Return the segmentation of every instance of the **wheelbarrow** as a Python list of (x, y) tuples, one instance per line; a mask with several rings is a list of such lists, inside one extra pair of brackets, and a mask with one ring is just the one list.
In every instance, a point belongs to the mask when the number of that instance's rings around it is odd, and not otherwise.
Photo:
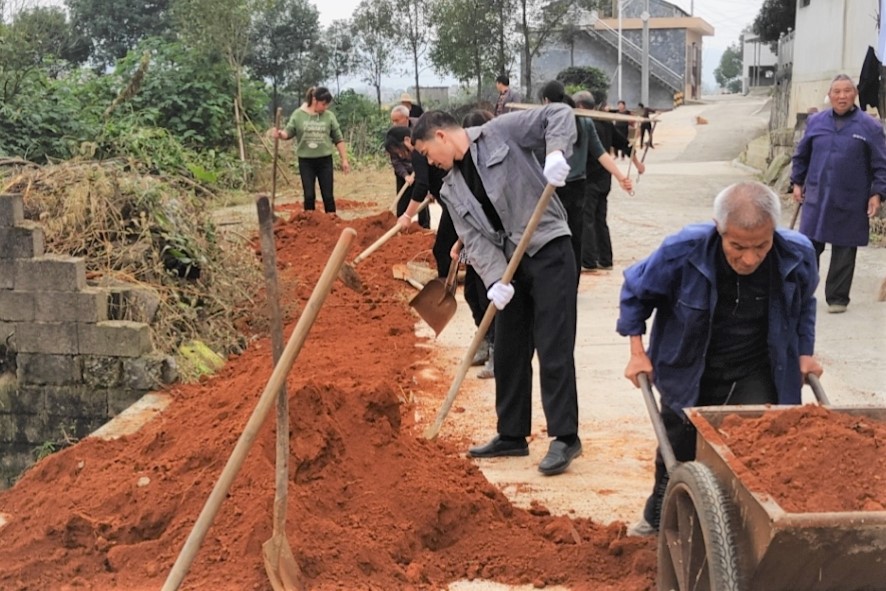
[[(867, 511), (808, 513), (787, 512), (757, 483), (747, 483), (747, 469), (730, 450), (717, 429), (727, 415), (755, 418), (763, 414), (784, 411), (785, 407), (753, 406), (700, 407), (687, 409), (686, 414), (697, 430), (696, 461), (679, 463), (674, 459), (648, 380), (641, 374), (641, 385), (669, 475), (669, 483), (663, 502), (658, 544), (658, 591), (867, 591), (886, 590), (886, 511)], [(877, 420), (886, 420), (886, 408), (829, 406), (831, 410)], [(809, 376), (809, 382), (820, 403), (827, 405), (827, 398), (815, 376)]]

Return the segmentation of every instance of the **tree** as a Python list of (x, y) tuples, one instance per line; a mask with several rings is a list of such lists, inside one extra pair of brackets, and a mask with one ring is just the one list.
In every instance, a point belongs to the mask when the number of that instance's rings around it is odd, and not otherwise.
[(375, 88), (378, 106), (381, 107), (381, 84), (383, 76), (389, 73), (396, 52), (397, 38), (393, 25), (394, 7), (390, 0), (361, 0), (353, 15), (353, 32), (358, 63), (363, 70), (363, 79)]
[(436, 70), (441, 73), (450, 73), (463, 83), (476, 79), (477, 89), (477, 101), (481, 98), (482, 86), (484, 78), (493, 76), (501, 70), (500, 60), (497, 56), (499, 45), (496, 40), (501, 24), (498, 14), (489, 10), (488, 6), (472, 0), (438, 0), (432, 11), (433, 21), (437, 23), (437, 35), (429, 53), (430, 60)]
[(556, 79), (561, 82), (567, 87), (577, 87), (591, 92), (595, 98), (595, 102), (603, 102), (596, 99), (600, 96), (606, 96), (611, 82), (605, 72), (595, 67), (589, 66), (575, 66), (565, 69), (557, 74)]
[(334, 20), (327, 29), (325, 36), (327, 48), (329, 52), (329, 68), (336, 81), (336, 94), (341, 94), (340, 77), (349, 75), (357, 66), (357, 58), (352, 33), (352, 23), (346, 19)]
[(420, 70), (419, 62), (425, 53), (427, 48), (430, 26), (429, 0), (405, 0), (396, 6), (400, 9), (395, 13), (393, 24), (397, 38), (404, 40), (412, 59), (412, 67), (415, 83), (416, 101), (421, 104), (419, 77)]
[(272, 112), (276, 112), (279, 103), (278, 92), (285, 87), (293, 88), (299, 94), (308, 87), (325, 78), (327, 74), (327, 64), (320, 47), (319, 11), (306, 0), (272, 0), (260, 10), (253, 21), (250, 36), (252, 50), (245, 62), (256, 76), (272, 81)]
[(249, 33), (253, 15), (257, 12), (257, 0), (228, 0), (221, 2), (214, 0), (177, 0), (174, 6), (175, 18), (179, 33), (188, 45), (210, 56), (214, 53), (223, 57), (227, 63), (235, 84), (233, 100), (234, 123), (236, 127), (241, 161), (246, 161), (245, 143), (242, 124), (243, 105), (242, 91), (243, 66), (250, 49)]
[(795, 26), (796, 10), (796, 0), (764, 0), (759, 12), (753, 24), (753, 31), (759, 36), (761, 41), (769, 44), (772, 51), (777, 51), (777, 42), (780, 36)]
[(522, 39), (521, 51), (523, 60), (522, 67), (522, 80), (525, 91), (525, 96), (530, 96), (532, 91), (532, 59), (538, 55), (541, 48), (553, 38), (566, 22), (575, 22), (579, 5), (575, 0), (519, 0), (519, 21), (518, 26)]
[(720, 87), (735, 92), (741, 88), (742, 60), (741, 50), (737, 43), (728, 47), (723, 53), (721, 57), (720, 64), (714, 71), (714, 75), (717, 82)]
[(92, 42), (91, 60), (101, 69), (114, 64), (116, 60), (123, 57), (143, 39), (150, 37), (163, 37), (169, 39), (172, 35), (170, 0), (65, 0), (73, 28)]
[(89, 51), (89, 44), (87, 40), (76, 33), (67, 21), (64, 13), (59, 7), (39, 7), (22, 10), (14, 14), (11, 23), (7, 26), (0, 24), (0, 97), (6, 102), (18, 93), (24, 80), (37, 69), (43, 69), (45, 74), (51, 77), (56, 77), (71, 66), (81, 63), (86, 59)]

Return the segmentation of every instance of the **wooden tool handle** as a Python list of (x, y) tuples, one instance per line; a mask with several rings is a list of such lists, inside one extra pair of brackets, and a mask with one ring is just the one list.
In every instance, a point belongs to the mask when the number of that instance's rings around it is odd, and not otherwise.
[[(456, 376), (437, 414), (434, 423), (427, 428), (424, 435), (428, 439), (434, 439), (438, 435), (444, 421), (450, 410), (461, 385), (469, 370), (474, 356), (478, 349), (497, 311), (494, 304), (490, 302), (470, 345), (457, 370)], [(513, 278), (532, 237), (555, 192), (555, 186), (547, 185), (533, 212), (531, 217), (500, 281), (502, 283), (510, 283)]]
[[(267, 196), (259, 196), (256, 203), (258, 213), (260, 242), (269, 314), (273, 361), (275, 366), (279, 361), (284, 349), (282, 313), (280, 309), (276, 263), (276, 251), (273, 228), (273, 214)], [(275, 494), (273, 509), (273, 531), (275, 535), (285, 531), (286, 509), (288, 500), (289, 450), (289, 408), (287, 391), (285, 384), (279, 388), (276, 407), (276, 429)]]
[(202, 542), (248, 453), (280, 389), (285, 383), (286, 377), (301, 349), (326, 297), (329, 293), (347, 254), (348, 248), (356, 235), (353, 229), (345, 227), (317, 283), (261, 396), (202, 510), (195, 523), (163, 586), (163, 591), (173, 591), (178, 589), (199, 549)]
[[(395, 224), (394, 226), (357, 256), (354, 259), (351, 264), (356, 265), (364, 260), (398, 233), (401, 229), (399, 224)], [(417, 213), (421, 211), (427, 207), (431, 200), (431, 197), (426, 197), (419, 206)], [(407, 185), (403, 185), (405, 190)]]
[(647, 409), (659, 446), (660, 451), (667, 471), (669, 475), (678, 464), (665, 427), (659, 408), (655, 400), (648, 374), (644, 372), (638, 375), (638, 379)]

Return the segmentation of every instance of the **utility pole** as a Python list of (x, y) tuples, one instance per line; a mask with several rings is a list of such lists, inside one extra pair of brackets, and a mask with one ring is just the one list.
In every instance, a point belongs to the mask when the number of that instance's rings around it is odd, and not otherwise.
[(618, 78), (618, 100), (623, 100), (622, 87), (622, 13), (624, 2), (624, 0), (618, 0), (618, 62), (617, 66)]
[(645, 106), (649, 107), (649, 76), (650, 72), (649, 59), (650, 40), (649, 38), (650, 0), (645, 0), (645, 6), (644, 10), (641, 14), (641, 18), (643, 26), (642, 31), (642, 49), (641, 94), (641, 101)]

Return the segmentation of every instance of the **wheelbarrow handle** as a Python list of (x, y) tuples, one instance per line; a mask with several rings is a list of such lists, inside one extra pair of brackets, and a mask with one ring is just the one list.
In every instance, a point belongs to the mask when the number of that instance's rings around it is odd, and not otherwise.
[(659, 408), (656, 402), (647, 373), (639, 373), (638, 378), (643, 396), (653, 427), (659, 445), (659, 449), (669, 475), (678, 464), (666, 431)]
[(815, 374), (806, 374), (806, 381), (810, 386), (820, 406), (830, 406), (831, 404), (829, 399), (823, 388), (819, 379)]

